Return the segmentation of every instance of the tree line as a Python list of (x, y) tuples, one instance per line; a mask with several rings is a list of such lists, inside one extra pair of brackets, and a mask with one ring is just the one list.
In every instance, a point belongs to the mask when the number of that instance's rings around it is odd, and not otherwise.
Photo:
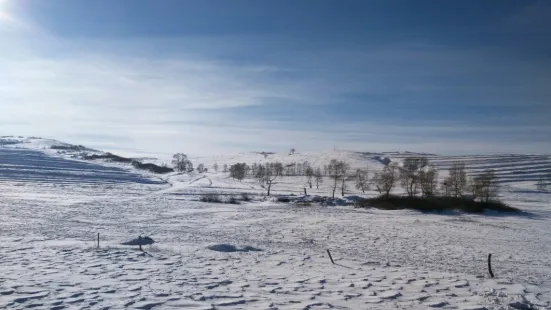
[[(261, 185), (266, 185), (269, 193), (275, 180), (286, 175), (304, 175), (307, 187), (319, 189), (326, 176), (331, 180), (331, 195), (333, 199), (339, 189), (342, 196), (348, 191), (350, 182), (354, 182), (355, 188), (364, 192), (372, 186), (383, 196), (388, 197), (396, 187), (401, 186), (405, 191), (408, 197), (412, 198), (417, 196), (428, 197), (439, 195), (459, 198), (463, 198), (470, 194), (471, 199), (487, 202), (496, 197), (498, 193), (498, 179), (494, 171), (489, 169), (475, 176), (467, 176), (465, 164), (461, 162), (454, 162), (449, 170), (449, 174), (442, 182), (438, 182), (438, 170), (430, 164), (426, 157), (408, 157), (399, 165), (391, 162), (370, 178), (368, 168), (352, 170), (348, 162), (332, 159), (326, 166), (314, 168), (307, 162), (299, 164), (293, 163), (285, 165), (279, 162), (270, 162), (263, 164), (255, 164), (248, 166), (245, 162), (232, 165), (229, 170), (231, 178), (241, 181), (248, 175), (254, 176)], [(287, 174), (289, 167), (293, 167), (295, 173)]]
[(403, 187), (410, 198), (415, 197), (420, 194), (424, 197), (430, 197), (440, 194), (447, 197), (464, 198), (468, 195), (474, 200), (479, 200), (482, 202), (487, 202), (497, 197), (499, 188), (498, 179), (493, 169), (488, 169), (475, 176), (467, 176), (465, 163), (461, 162), (454, 162), (450, 168), (448, 176), (439, 184), (438, 181), (438, 170), (429, 164), (428, 158), (422, 157), (412, 157), (404, 159), (401, 166), (394, 163), (390, 163), (380, 172), (374, 175), (373, 181), (378, 192), (382, 195), (388, 197), (390, 193), (398, 183)]
[[(355, 188), (365, 193), (372, 185), (381, 196), (389, 197), (391, 192), (399, 186), (404, 189), (408, 197), (428, 197), (439, 195), (450, 197), (463, 198), (469, 195), (472, 199), (487, 202), (496, 197), (499, 189), (497, 176), (493, 170), (488, 169), (475, 176), (468, 176), (464, 162), (454, 162), (450, 168), (448, 175), (442, 182), (438, 182), (439, 171), (432, 165), (426, 157), (408, 157), (399, 165), (393, 161), (369, 178), (368, 168), (352, 170), (348, 162), (332, 159), (328, 164), (315, 168), (308, 162), (294, 162), (286, 164), (278, 162), (254, 163), (250, 165), (243, 163), (237, 163), (229, 166), (225, 164), (221, 167), (215, 162), (212, 167), (217, 173), (220, 169), (234, 179), (240, 181), (249, 176), (257, 180), (261, 186), (266, 187), (269, 196), (273, 185), (277, 179), (286, 176), (304, 176), (306, 187), (319, 189), (326, 176), (331, 180), (331, 197), (334, 198), (339, 189), (342, 196), (348, 191), (350, 182), (354, 182)], [(178, 172), (189, 172), (194, 171), (193, 164), (185, 154), (179, 153), (173, 155), (173, 164)], [(202, 164), (198, 164), (196, 171), (205, 173), (208, 169)], [(545, 183), (543, 180), (538, 182), (538, 188), (544, 188)]]

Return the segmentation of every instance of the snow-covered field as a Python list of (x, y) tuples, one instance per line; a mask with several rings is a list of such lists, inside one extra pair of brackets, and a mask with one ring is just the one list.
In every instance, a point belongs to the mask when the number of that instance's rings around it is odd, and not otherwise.
[[(449, 309), (551, 309), (551, 194), (534, 191), (534, 178), (550, 169), (551, 157), (536, 155), (473, 156), (452, 158), (429, 156), (441, 169), (456, 159), (466, 160), (473, 173), (484, 167), (494, 167), (505, 179), (500, 199), (529, 213), (507, 215), (425, 214), (412, 211), (388, 211), (355, 209), (349, 206), (331, 207), (314, 204), (307, 206), (279, 203), (260, 195), (266, 191), (252, 180), (234, 181), (222, 172), (190, 175), (174, 174), (160, 177), (136, 171), (126, 166), (101, 162), (87, 162), (71, 158), (71, 154), (58, 154), (48, 147), (55, 142), (39, 139), (12, 139), (0, 151), (0, 308), (70, 309), (173, 308), (218, 309), (426, 309), (431, 307)], [(407, 155), (399, 153), (326, 152), (322, 153), (270, 155), (266, 160), (261, 154), (248, 153), (191, 160), (208, 165), (240, 162), (283, 161), (308, 161), (315, 166), (326, 164), (331, 158), (346, 159), (354, 168), (367, 167), (373, 172), (384, 166), (376, 156), (399, 160)], [(237, 205), (204, 203), (197, 200), (200, 193), (216, 193), (236, 196), (244, 192), (251, 194), (253, 201)], [(275, 194), (300, 194), (305, 183), (302, 177), (285, 177), (273, 186)], [(145, 252), (120, 244), (139, 235), (152, 237), (157, 243), (144, 247)], [(489, 278), (486, 263), (487, 253), (492, 253), (495, 278)], [(319, 190), (308, 189), (309, 194), (329, 195), (329, 183), (327, 179)], [(331, 264), (326, 249), (331, 251), (337, 265)], [(95, 247), (98, 232), (100, 236), (100, 248)], [(261, 250), (249, 252), (247, 246)]]

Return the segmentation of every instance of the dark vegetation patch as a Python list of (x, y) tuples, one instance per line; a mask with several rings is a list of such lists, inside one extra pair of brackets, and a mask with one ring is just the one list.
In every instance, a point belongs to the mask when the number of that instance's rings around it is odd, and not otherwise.
[(134, 167), (138, 169), (149, 171), (153, 173), (163, 174), (166, 173), (174, 172), (174, 169), (165, 166), (161, 166), (151, 163), (143, 163), (131, 158), (127, 158), (110, 153), (86, 155), (82, 157), (85, 160), (97, 160), (101, 159), (106, 160), (113, 162), (124, 163), (130, 163)]
[(210, 194), (205, 194), (200, 197), (200, 201), (202, 202), (217, 203), (221, 203), (223, 202), (220, 196), (221, 195), (219, 195), (215, 193), (208, 193)]
[(21, 143), (20, 141), (16, 140), (6, 140), (2, 139), (1, 141), (0, 139), (0, 145), (13, 145)]
[(291, 199), (287, 197), (277, 197), (277, 202), (283, 203), (287, 203), (291, 202)]
[(154, 173), (163, 174), (167, 173), (174, 172), (174, 169), (164, 166), (160, 166), (150, 163), (142, 163), (138, 161), (133, 161), (132, 164), (135, 168), (149, 171)]
[(447, 211), (460, 211), (468, 213), (482, 213), (486, 211), (509, 212), (521, 212), (520, 210), (509, 206), (502, 202), (497, 201), (481, 202), (468, 199), (449, 197), (418, 197), (384, 196), (377, 196), (379, 197), (362, 199), (357, 201), (355, 206), (361, 208), (369, 208), (371, 207), (384, 210), (397, 210), (408, 209), (417, 210), (422, 212)]
[(241, 199), (242, 201), (246, 201), (247, 202), (252, 200), (249, 194), (245, 192), (244, 192), (242, 193), (241, 194)]
[(231, 204), (239, 204), (239, 202), (235, 196), (231, 195), (226, 201), (226, 203)]
[(237, 205), (240, 204), (240, 200), (235, 196), (233, 195), (229, 195), (225, 198), (223, 198), (224, 196), (217, 193), (208, 193), (201, 195), (199, 200), (202, 202), (214, 203), (233, 204)]
[(87, 148), (81, 145), (53, 145), (49, 148), (56, 150), (60, 150), (75, 151), (84, 151), (88, 150)]
[(217, 244), (209, 246), (207, 248), (214, 251), (223, 252), (252, 252), (261, 251), (263, 250), (250, 246), (246, 246), (242, 248), (239, 248), (233, 245), (229, 244)]
[(134, 159), (122, 157), (108, 152), (109, 153), (100, 154), (84, 155), (83, 158), (85, 160), (93, 160), (104, 159), (112, 162), (127, 163), (131, 163), (136, 160), (134, 160)]

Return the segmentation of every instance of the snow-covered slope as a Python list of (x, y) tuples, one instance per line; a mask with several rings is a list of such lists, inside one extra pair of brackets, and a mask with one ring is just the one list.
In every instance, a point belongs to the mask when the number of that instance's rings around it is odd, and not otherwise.
[[(12, 139), (0, 149), (0, 308), (17, 309), (29, 308), (42, 309), (126, 308), (145, 309), (193, 308), (200, 309), (420, 309), (435, 308), (462, 309), (543, 309), (551, 307), (551, 264), (547, 255), (551, 250), (551, 194), (517, 188), (525, 183), (506, 183), (501, 196), (507, 203), (527, 211), (529, 215), (506, 215), (426, 214), (410, 211), (357, 210), (351, 207), (301, 206), (276, 202), (259, 194), (266, 193), (254, 180), (234, 181), (225, 173), (183, 174), (173, 173), (162, 177), (133, 170), (130, 166), (101, 162), (87, 162), (76, 159), (72, 151), (50, 149), (57, 141), (38, 139)], [(385, 155), (397, 162), (404, 154), (388, 153), (328, 152), (324, 153), (263, 155), (251, 153), (193, 159), (194, 163), (214, 164), (272, 161), (309, 161), (314, 166), (326, 164), (332, 158), (347, 160), (354, 168), (367, 167), (372, 171), (382, 168)], [(243, 192), (258, 194), (252, 201), (238, 205), (204, 203), (197, 200), (201, 193), (219, 193), (236, 196)], [(276, 194), (300, 193), (304, 184), (303, 177), (285, 177), (273, 186)], [(120, 244), (139, 235), (152, 237), (156, 242), (144, 252)], [(478, 166), (491, 165), (493, 156), (479, 157), (460, 157)], [(494, 280), (488, 277), (486, 257), (493, 253)], [(442, 167), (455, 159), (433, 156), (432, 160)], [(231, 251), (231, 246), (210, 247), (218, 244), (228, 244), (244, 250), (249, 246), (262, 251)], [(319, 190), (308, 189), (309, 193), (329, 194), (327, 179)], [(548, 164), (550, 159), (529, 157), (523, 162), (540, 161), (535, 166)], [(328, 248), (338, 264), (332, 265), (327, 255)], [(101, 240), (100, 249), (95, 248), (98, 232)]]
[(133, 172), (116, 167), (110, 167), (93, 163), (66, 159), (62, 157), (56, 157), (37, 151), (26, 149), (12, 149), (0, 148), (0, 182), (21, 182), (28, 181), (40, 183), (55, 184), (70, 184), (74, 183), (85, 184), (108, 183), (140, 183), (155, 184), (162, 182), (152, 178), (148, 178)]

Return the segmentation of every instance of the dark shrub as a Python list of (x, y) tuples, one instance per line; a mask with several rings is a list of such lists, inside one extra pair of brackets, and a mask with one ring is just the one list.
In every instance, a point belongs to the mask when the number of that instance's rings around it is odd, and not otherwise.
[(221, 203), (223, 202), (218, 194), (214, 193), (208, 193), (210, 194), (205, 194), (201, 196), (200, 201), (204, 202), (215, 203)]
[(99, 155), (95, 154), (91, 155), (87, 155), (83, 156), (83, 160), (93, 160), (104, 159), (113, 162), (125, 163), (129, 163), (133, 166), (138, 169), (145, 170), (155, 173), (162, 174), (167, 173), (174, 172), (174, 169), (164, 166), (159, 166), (155, 164), (151, 163), (142, 163), (134, 159), (128, 158), (123, 157), (109, 153)]
[(241, 193), (241, 200), (244, 201), (251, 201), (251, 198), (248, 193)]
[(291, 199), (287, 197), (278, 197), (277, 200), (277, 202), (286, 203), (292, 202), (291, 201)]
[(380, 197), (363, 199), (356, 202), (355, 206), (361, 208), (367, 208), (372, 207), (385, 210), (392, 210), (411, 209), (426, 212), (437, 211), (456, 210), (468, 213), (482, 213), (487, 210), (502, 212), (520, 212), (520, 210), (509, 206), (502, 202), (496, 201), (484, 202), (480, 202), (468, 199), (449, 197), (408, 197), (392, 196), (388, 197), (382, 196), (378, 196)]
[(87, 160), (91, 160), (104, 159), (114, 162), (128, 163), (132, 163), (134, 160), (130, 158), (128, 158), (122, 157), (114, 154), (108, 153), (107, 153), (99, 155), (95, 154), (87, 156), (83, 156), (83, 159)]
[(67, 144), (69, 145), (53, 145), (50, 147), (51, 149), (60, 150), (64, 150), (79, 151), (83, 151), (88, 150), (87, 148), (81, 145), (73, 145)]
[(231, 196), (227, 199), (226, 203), (231, 204), (239, 204), (239, 202), (236, 197), (232, 195), (233, 196)]
[(150, 171), (150, 172), (162, 174), (167, 173), (174, 172), (174, 169), (164, 166), (160, 166), (150, 163), (142, 163), (137, 161), (133, 161), (132, 164), (135, 168)]

